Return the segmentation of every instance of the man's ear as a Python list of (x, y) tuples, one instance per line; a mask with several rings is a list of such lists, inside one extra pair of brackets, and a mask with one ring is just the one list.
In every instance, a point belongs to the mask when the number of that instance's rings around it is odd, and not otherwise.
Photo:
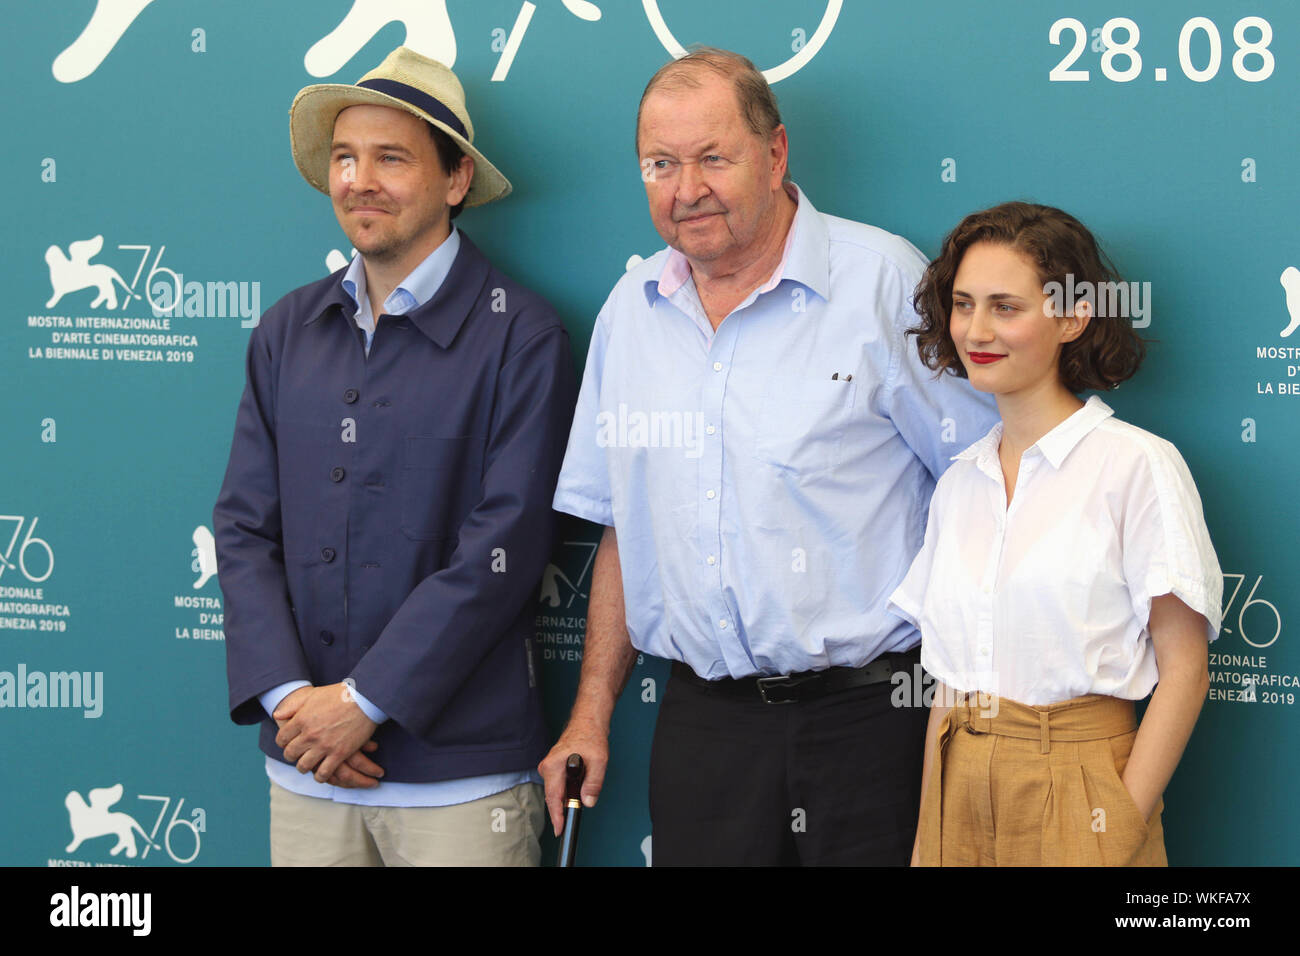
[(774, 181), (774, 189), (780, 189), (788, 168), (788, 139), (785, 127), (782, 123), (773, 131), (769, 146), (769, 155), (772, 166), (772, 177)]
[(473, 178), (474, 170), (474, 159), (467, 154), (463, 154), (457, 167), (450, 176), (450, 183), (446, 200), (448, 206), (453, 207), (462, 201), (467, 193)]
[(1085, 331), (1093, 315), (1092, 303), (1085, 298), (1081, 298), (1076, 304), (1072, 313), (1067, 312), (1062, 321), (1062, 342), (1067, 343), (1077, 340)]

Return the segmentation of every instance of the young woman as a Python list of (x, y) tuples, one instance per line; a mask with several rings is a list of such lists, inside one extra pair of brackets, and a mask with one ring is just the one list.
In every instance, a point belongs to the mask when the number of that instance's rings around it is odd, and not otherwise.
[[(975, 388), (995, 395), (1002, 422), (957, 458), (935, 488), (924, 545), (891, 603), (922, 631), (922, 666), (937, 682), (928, 727), (914, 865), (1167, 865), (1160, 818), (1161, 798), (1188, 741), (1208, 688), (1207, 645), (1219, 631), (1222, 579), (1194, 483), (1177, 449), (1157, 436), (1119, 420), (1099, 397), (1080, 400), (1082, 391), (1112, 389), (1139, 369), (1144, 346), (1117, 305), (1127, 303), (1088, 230), (1061, 209), (1016, 202), (970, 215), (949, 235), (915, 293), (919, 354), (931, 368), (968, 378)], [(1152, 697), (1138, 729), (1133, 701)]]

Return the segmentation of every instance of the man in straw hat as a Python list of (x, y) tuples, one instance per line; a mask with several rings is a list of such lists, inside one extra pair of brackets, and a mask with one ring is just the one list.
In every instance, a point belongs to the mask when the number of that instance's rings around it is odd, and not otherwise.
[(289, 112), (294, 160), (307, 182), (330, 196), (338, 221), (358, 252), (347, 269), (285, 295), (252, 331), (230, 462), (214, 515), (225, 615), (231, 716), (239, 724), (259, 723), (271, 786), (271, 849), (273, 865), (533, 864), (539, 862), (543, 804), (534, 767), (546, 746), (531, 640), (536, 588), (549, 554), (554, 523), (550, 502), (573, 406), (575, 383), (567, 333), (545, 300), (499, 273), (453, 221), (462, 208), (500, 200), (512, 186), (477, 149), (461, 83), (446, 66), (400, 47), (355, 85), (319, 84), (300, 91)]
[[(772, 91), (748, 58), (706, 48), (664, 66), (647, 84), (638, 114), (637, 151), (653, 224), (669, 247), (629, 271), (614, 288), (596, 322), (555, 507), (606, 526), (595, 558), (581, 680), (569, 725), (542, 765), (554, 824), (561, 822), (564, 759), (575, 751), (587, 758), (584, 800), (593, 804), (604, 780), (611, 713), (639, 650), (674, 661), (660, 706), (650, 765), (653, 862), (659, 864), (908, 864), (915, 828), (927, 711), (921, 704), (916, 628), (887, 612), (886, 602), (921, 544), (931, 490), (953, 454), (989, 430), (995, 411), (961, 379), (934, 380), (903, 336), (918, 321), (909, 301), (926, 261), (908, 241), (882, 230), (820, 213), (787, 175), (788, 141)], [(600, 422), (624, 406), (694, 424), (680, 447), (629, 448), (602, 438)], [(902, 699), (900, 678), (916, 690)]]

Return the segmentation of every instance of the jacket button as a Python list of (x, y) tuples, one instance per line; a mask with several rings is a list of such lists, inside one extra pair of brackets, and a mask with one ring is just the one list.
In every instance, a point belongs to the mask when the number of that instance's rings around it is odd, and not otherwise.
[(326, 547), (321, 549), (321, 558), (328, 563), (333, 561), (336, 556), (336, 552), (334, 548)]
[(330, 479), (334, 482), (341, 482), (345, 476), (345, 470), (341, 467), (334, 467), (330, 472)]
[(343, 394), (343, 399), (345, 403), (352, 404), (358, 401), (359, 395), (358, 389), (353, 388), (347, 388)]
[(322, 643), (327, 646), (332, 645), (334, 641), (334, 636), (332, 632), (327, 630), (320, 631), (320, 638)]

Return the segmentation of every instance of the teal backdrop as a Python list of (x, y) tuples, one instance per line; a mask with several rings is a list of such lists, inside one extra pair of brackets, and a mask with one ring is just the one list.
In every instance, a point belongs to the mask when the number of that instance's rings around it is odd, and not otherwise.
[[(1286, 810), (1300, 783), (1295, 637), (1300, 419), (1300, 314), (1299, 5), (1283, 0), (1176, 0), (1067, 0), (1058, 3), (840, 0), (594, 0), (277, 0), (71, 0), (58, 4), (5, 1), (3, 171), (12, 201), (4, 235), (0, 370), (0, 865), (266, 865), (268, 788), (253, 730), (228, 721), (220, 587), (210, 572), (211, 511), (228, 455), (249, 327), (283, 293), (323, 275), (349, 248), (326, 199), (301, 180), (290, 158), (286, 111), (297, 89), (317, 81), (353, 82), (401, 42), (453, 63), (467, 90), (479, 146), (515, 183), (509, 200), (467, 213), (458, 222), (501, 268), (548, 297), (568, 324), (580, 368), (597, 310), (631, 258), (658, 250), (633, 149), (634, 115), (643, 84), (677, 44), (708, 43), (742, 51), (772, 75), (790, 135), (792, 175), (819, 209), (902, 233), (929, 254), (964, 213), (1015, 197), (1062, 206), (1094, 228), (1125, 276), (1145, 290), (1150, 356), (1140, 376), (1109, 397), (1120, 415), (1175, 442), (1196, 476), (1225, 577), (1223, 634), (1212, 646), (1212, 694), (1165, 799), (1168, 854), (1174, 864), (1294, 864), (1300, 861), (1300, 822)], [(643, 866), (650, 851), (646, 793), (649, 744), (667, 665), (641, 660), (616, 713), (605, 798), (583, 821), (583, 863)], [(544, 583), (537, 631), (552, 729), (558, 734), (578, 679), (595, 528), (570, 523)], [(135, 822), (83, 810), (91, 789), (121, 788), (111, 809)], [(183, 305), (161, 321), (149, 302), (166, 307), (179, 288)]]

